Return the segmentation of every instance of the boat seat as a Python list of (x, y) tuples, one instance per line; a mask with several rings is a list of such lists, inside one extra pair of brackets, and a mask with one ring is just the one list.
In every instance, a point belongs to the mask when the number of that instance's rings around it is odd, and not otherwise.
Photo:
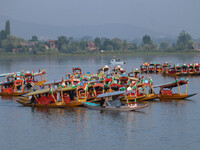
[(55, 102), (53, 96), (52, 95), (48, 95), (48, 99), (50, 100), (50, 103), (54, 103)]
[(64, 93), (63, 98), (64, 102), (69, 103), (70, 103), (71, 100), (69, 94), (67, 94), (65, 95)]
[(50, 101), (47, 97), (43, 96), (42, 97), (37, 99), (37, 101), (39, 104), (43, 104), (47, 105), (51, 102)]
[(161, 90), (161, 94), (166, 94), (164, 95), (172, 96), (173, 94), (171, 90)]

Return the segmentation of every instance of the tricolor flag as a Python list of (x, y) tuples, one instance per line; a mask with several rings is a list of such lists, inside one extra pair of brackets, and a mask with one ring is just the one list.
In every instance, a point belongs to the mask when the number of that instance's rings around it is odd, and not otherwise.
[(31, 76), (34, 76), (34, 72), (33, 69), (31, 74), (33, 75)]
[(52, 94), (53, 93), (53, 89), (51, 85), (51, 83), (49, 89), (51, 91), (48, 91)]
[(73, 79), (73, 74), (71, 77), (71, 85), (74, 86), (75, 86)]
[(88, 89), (88, 85), (89, 84), (85, 83), (83, 88), (86, 92)]

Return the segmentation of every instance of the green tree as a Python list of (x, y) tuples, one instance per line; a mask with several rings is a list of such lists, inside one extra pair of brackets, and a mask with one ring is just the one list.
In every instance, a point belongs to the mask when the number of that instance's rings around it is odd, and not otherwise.
[(98, 37), (97, 36), (94, 40), (94, 42), (96, 46), (96, 47), (100, 48), (101, 46), (101, 39)]
[(149, 35), (145, 35), (144, 37), (143, 35), (143, 44), (151, 44), (151, 40), (152, 41), (150, 36)]
[(122, 48), (122, 43), (121, 39), (117, 38), (113, 38), (115, 39), (112, 39), (113, 50), (121, 50)]
[(13, 48), (17, 48), (20, 44), (20, 42), (24, 41), (20, 38), (18, 38), (14, 36), (9, 35), (6, 39), (2, 41), (2, 48), (4, 48), (6, 52), (12, 52)]
[(166, 41), (164, 41), (160, 43), (160, 49), (163, 50), (167, 50), (169, 47), (169, 43)]
[(148, 50), (152, 50), (156, 49), (157, 45), (156, 47), (156, 43), (155, 45), (153, 41), (152, 41), (150, 36), (146, 35), (144, 36), (143, 37), (143, 43), (144, 44), (140, 45), (139, 49), (144, 51)]
[(30, 41), (34, 42), (38, 41), (38, 37), (35, 35), (33, 35)]
[(137, 50), (137, 44), (135, 42), (132, 42), (128, 43), (128, 50)]
[(191, 41), (192, 37), (187, 33), (183, 30), (182, 32), (181, 30), (181, 32), (177, 38), (177, 49), (180, 50), (186, 50), (190, 48), (191, 46), (192, 41), (191, 43)]
[(128, 44), (126, 40), (125, 39), (122, 43), (122, 50), (128, 50)]
[(69, 45), (69, 41), (65, 36), (61, 36), (59, 37), (58, 38), (58, 50), (61, 51), (67, 51), (68, 43)]
[(107, 50), (113, 50), (113, 45), (112, 40), (111, 40), (107, 38), (106, 38), (103, 43), (102, 46), (102, 48), (100, 49)]
[(6, 35), (10, 35), (10, 24), (9, 20), (7, 20), (5, 25), (5, 29)]
[(5, 30), (1, 30), (0, 35), (0, 41), (5, 40), (7, 38), (7, 34), (6, 34)]
[(88, 42), (86, 41), (80, 41), (79, 46), (81, 50), (86, 50), (88, 46)]

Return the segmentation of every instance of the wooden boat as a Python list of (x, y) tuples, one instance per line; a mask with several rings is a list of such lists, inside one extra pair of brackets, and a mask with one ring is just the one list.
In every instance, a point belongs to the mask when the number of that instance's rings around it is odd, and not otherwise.
[(65, 107), (66, 105), (66, 104), (63, 99), (62, 94), (61, 92), (56, 92), (54, 88), (50, 87), (52, 88), (48, 88), (34, 91), (27, 94), (27, 97), (19, 97), (16, 101), (21, 104), (25, 106), (38, 107), (45, 107), (52, 108), (61, 107)]
[[(174, 81), (174, 82), (161, 85), (156, 86), (153, 88), (158, 88), (159, 86), (160, 90), (160, 93), (158, 94), (158, 98), (163, 99), (161, 98), (166, 99), (182, 99), (190, 97), (195, 95), (198, 93), (191, 94), (187, 94), (187, 91), (188, 81), (183, 80), (177, 81), (178, 80)], [(181, 87), (182, 85), (186, 85), (185, 93), (182, 94), (180, 89), (180, 85)], [(174, 87), (178, 87), (179, 93), (173, 93), (172, 90)]]
[(25, 106), (38, 107), (47, 107), (51, 108), (62, 107), (62, 108), (68, 106), (79, 106), (83, 103), (82, 102), (77, 100), (75, 96), (76, 92), (75, 93), (76, 88), (72, 87), (64, 87), (64, 88), (60, 86), (60, 87), (56, 89), (52, 88), (52, 87), (35, 91), (28, 94), (27, 93), (27, 97), (19, 97), (16, 101)]
[(167, 76), (176, 76), (176, 72), (175, 67), (169, 67), (171, 68), (167, 68), (167, 69), (162, 71), (162, 75)]
[(162, 66), (160, 62), (158, 63), (156, 63), (155, 66), (155, 72), (157, 73), (161, 73), (162, 71)]
[(182, 67), (178, 64), (179, 65), (175, 65), (175, 75), (178, 76), (183, 75), (182, 72)]
[(148, 73), (149, 62), (147, 63), (148, 62), (144, 63), (143, 61), (143, 63), (140, 67), (141, 73)]
[(161, 73), (165, 75), (171, 66), (172, 65), (168, 62), (163, 62), (162, 66), (162, 70)]
[(198, 63), (194, 63), (195, 75), (200, 75), (200, 64)]
[(156, 69), (155, 70), (155, 66), (154, 62), (150, 62), (148, 66), (148, 73), (154, 73)]
[(102, 100), (100, 104), (93, 103), (89, 102), (83, 102), (83, 104), (86, 108), (87, 107), (91, 109), (100, 110), (104, 110), (121, 111), (133, 111), (141, 109), (146, 107), (149, 105), (138, 106), (136, 103), (135, 105), (123, 104), (121, 103), (119, 98), (120, 96), (120, 95), (124, 94), (124, 91), (114, 91), (116, 92), (106, 93), (102, 94), (97, 97), (97, 98), (101, 98)]
[(182, 67), (182, 74), (181, 75), (185, 76), (189, 75), (189, 71), (188, 68), (189, 68), (187, 64), (184, 64), (180, 67)]
[(188, 74), (191, 75), (196, 75), (195, 66), (194, 64), (188, 64)]
[(4, 82), (0, 84), (1, 88), (1, 90), (0, 95), (7, 96), (19, 96), (30, 92), (31, 91), (26, 91), (24, 90), (24, 86), (23, 82), (24, 83), (22, 79), (20, 79), (18, 80), (6, 82)]

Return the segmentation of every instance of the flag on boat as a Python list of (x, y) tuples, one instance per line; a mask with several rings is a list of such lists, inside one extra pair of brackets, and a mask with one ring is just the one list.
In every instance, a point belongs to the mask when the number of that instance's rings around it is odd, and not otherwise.
[(50, 91), (48, 91), (52, 94), (53, 93), (53, 89), (50, 83), (50, 89), (49, 87)]
[(86, 92), (88, 89), (88, 85), (89, 84), (85, 83), (83, 88)]

